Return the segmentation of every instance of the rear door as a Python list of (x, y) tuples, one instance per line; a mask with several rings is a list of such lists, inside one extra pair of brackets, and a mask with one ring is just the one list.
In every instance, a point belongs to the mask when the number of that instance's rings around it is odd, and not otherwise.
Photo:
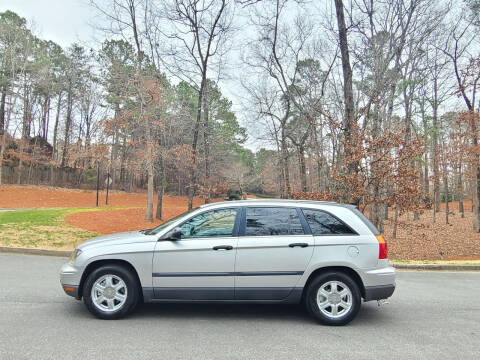
[(279, 300), (287, 297), (291, 292), (305, 271), (313, 253), (313, 238), (306, 226), (298, 209), (286, 207), (244, 207), (242, 215), (235, 266), (235, 299), (242, 300)]

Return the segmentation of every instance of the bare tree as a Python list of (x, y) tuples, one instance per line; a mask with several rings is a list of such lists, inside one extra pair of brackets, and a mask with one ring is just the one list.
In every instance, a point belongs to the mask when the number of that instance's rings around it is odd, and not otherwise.
[[(462, 74), (462, 66), (467, 67), (465, 62), (471, 61), (472, 56), (470, 52), (474, 43), (475, 39), (471, 31), (473, 26), (472, 19), (465, 19), (463, 14), (459, 14), (457, 19), (452, 25), (449, 32), (442, 51), (449, 58), (457, 84), (458, 89), (457, 91), (463, 100), (471, 119), (469, 122), (470, 127), (471, 143), (474, 148), (478, 146), (480, 141), (478, 125), (475, 114), (475, 106), (476, 92), (480, 83), (480, 71), (473, 66), (474, 72), (466, 71)], [(472, 156), (476, 159), (473, 163), (474, 183), (474, 227), (475, 231), (480, 232), (480, 154), (477, 153)]]
[(211, 187), (209, 183), (211, 174), (210, 163), (210, 158), (208, 92), (207, 79), (212, 67), (221, 62), (224, 54), (227, 49), (228, 37), (231, 27), (233, 16), (233, 2), (226, 0), (215, 1), (177, 0), (164, 2), (163, 17), (167, 19), (171, 26), (171, 30), (162, 31), (168, 40), (167, 45), (163, 50), (165, 56), (163, 63), (174, 75), (195, 85), (198, 91), (196, 118), (193, 131), (192, 152), (192, 165), (190, 173), (190, 184), (188, 192), (188, 208), (192, 209), (198, 175), (197, 167), (198, 159), (198, 143), (203, 111), (203, 130), (205, 173), (205, 182), (207, 189), (206, 203), (210, 200)]

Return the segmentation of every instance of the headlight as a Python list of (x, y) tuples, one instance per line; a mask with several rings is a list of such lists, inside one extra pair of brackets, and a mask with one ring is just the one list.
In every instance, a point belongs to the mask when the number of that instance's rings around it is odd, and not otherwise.
[(74, 265), (75, 262), (77, 258), (82, 252), (81, 250), (77, 249), (75, 249), (72, 253), (70, 258), (70, 262), (69, 260), (70, 265)]

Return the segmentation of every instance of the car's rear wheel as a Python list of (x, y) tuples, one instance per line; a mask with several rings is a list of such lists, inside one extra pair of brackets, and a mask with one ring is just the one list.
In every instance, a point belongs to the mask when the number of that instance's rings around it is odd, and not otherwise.
[(360, 309), (361, 303), (361, 295), (359, 287), (351, 277), (343, 273), (328, 272), (321, 274), (311, 281), (307, 289), (305, 300), (306, 307), (310, 314), (316, 318), (320, 323), (328, 325), (345, 325), (354, 319)]
[(84, 284), (83, 291), (84, 302), (88, 310), (97, 317), (103, 319), (117, 319), (123, 317), (135, 309), (139, 299), (139, 286), (135, 277), (129, 270), (122, 266), (112, 264), (99, 267), (89, 274)]

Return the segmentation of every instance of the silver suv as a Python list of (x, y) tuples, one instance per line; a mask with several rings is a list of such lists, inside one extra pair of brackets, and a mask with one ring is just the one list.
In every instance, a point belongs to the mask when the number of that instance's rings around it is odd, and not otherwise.
[(209, 204), (178, 216), (153, 229), (102, 236), (86, 241), (73, 251), (71, 258), (62, 268), (60, 274), (62, 287), (67, 294), (83, 300), (89, 311), (101, 319), (117, 319), (132, 311), (139, 302), (182, 302), (186, 301), (264, 303), (304, 303), (311, 315), (323, 324), (342, 325), (351, 321), (359, 311), (362, 298), (366, 301), (384, 299), (391, 296), (395, 288), (395, 270), (388, 264), (386, 242), (369, 220), (354, 206), (328, 202), (282, 200), (248, 200)]

